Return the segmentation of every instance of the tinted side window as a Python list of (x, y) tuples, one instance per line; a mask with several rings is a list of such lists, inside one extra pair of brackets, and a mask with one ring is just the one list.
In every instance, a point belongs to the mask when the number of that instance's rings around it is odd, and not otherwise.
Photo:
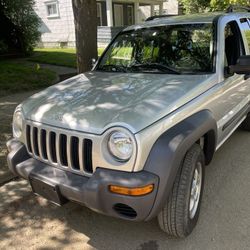
[(225, 28), (225, 57), (226, 55), (225, 61), (225, 65), (227, 66), (234, 65), (236, 64), (239, 57), (243, 55), (245, 55), (245, 49), (243, 43), (243, 41), (240, 29), (236, 21), (232, 21), (228, 23)]
[(250, 20), (246, 18), (242, 18), (241, 20), (240, 18), (241, 26), (244, 32), (248, 42), (249, 52), (250, 50), (250, 29), (249, 22)]

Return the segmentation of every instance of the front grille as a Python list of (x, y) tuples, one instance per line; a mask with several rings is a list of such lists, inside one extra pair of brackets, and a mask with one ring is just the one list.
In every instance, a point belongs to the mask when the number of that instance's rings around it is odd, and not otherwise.
[(92, 140), (84, 138), (78, 136), (51, 130), (46, 129), (27, 124), (26, 127), (26, 146), (29, 153), (36, 158), (49, 163), (53, 165), (57, 165), (59, 167), (68, 168), (68, 170), (71, 170), (89, 174), (93, 173), (92, 158)]

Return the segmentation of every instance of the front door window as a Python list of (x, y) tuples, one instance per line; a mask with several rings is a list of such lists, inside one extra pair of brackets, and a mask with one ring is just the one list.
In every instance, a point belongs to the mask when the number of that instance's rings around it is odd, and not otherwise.
[(120, 26), (124, 26), (123, 19), (123, 5), (119, 4), (114, 4), (114, 20), (115, 26), (120, 27)]
[(245, 54), (243, 43), (239, 27), (236, 21), (231, 21), (226, 25), (224, 33), (225, 33), (225, 66), (228, 66), (235, 65), (239, 57)]

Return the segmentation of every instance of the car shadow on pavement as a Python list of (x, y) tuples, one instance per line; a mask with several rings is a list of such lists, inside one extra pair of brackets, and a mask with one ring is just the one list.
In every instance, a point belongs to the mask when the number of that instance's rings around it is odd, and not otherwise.
[(250, 156), (249, 152), (250, 134), (239, 129), (216, 154), (214, 159), (207, 169), (206, 180), (200, 219), (195, 230), (188, 238), (180, 240), (169, 239), (158, 227), (156, 219), (149, 222), (130, 222), (112, 218), (95, 213), (89, 209), (73, 203), (69, 203), (62, 207), (58, 207), (31, 193), (31, 189), (25, 180), (13, 181), (0, 188), (0, 233), (1, 237), (0, 248), (11, 247), (32, 247), (36, 249), (68, 248), (73, 249), (130, 249), (143, 250), (174, 249), (245, 249), (249, 246), (250, 204), (249, 194), (250, 182)]

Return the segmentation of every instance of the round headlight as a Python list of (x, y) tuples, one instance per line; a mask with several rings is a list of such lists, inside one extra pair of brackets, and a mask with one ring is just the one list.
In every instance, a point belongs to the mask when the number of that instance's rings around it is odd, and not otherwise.
[(23, 118), (22, 115), (21, 111), (17, 111), (14, 113), (13, 120), (13, 133), (14, 137), (19, 138), (21, 137), (22, 133)]
[(115, 131), (110, 135), (108, 143), (108, 147), (111, 154), (119, 161), (127, 161), (131, 158), (133, 151), (133, 143), (132, 139), (130, 135), (124, 132), (119, 131)]

